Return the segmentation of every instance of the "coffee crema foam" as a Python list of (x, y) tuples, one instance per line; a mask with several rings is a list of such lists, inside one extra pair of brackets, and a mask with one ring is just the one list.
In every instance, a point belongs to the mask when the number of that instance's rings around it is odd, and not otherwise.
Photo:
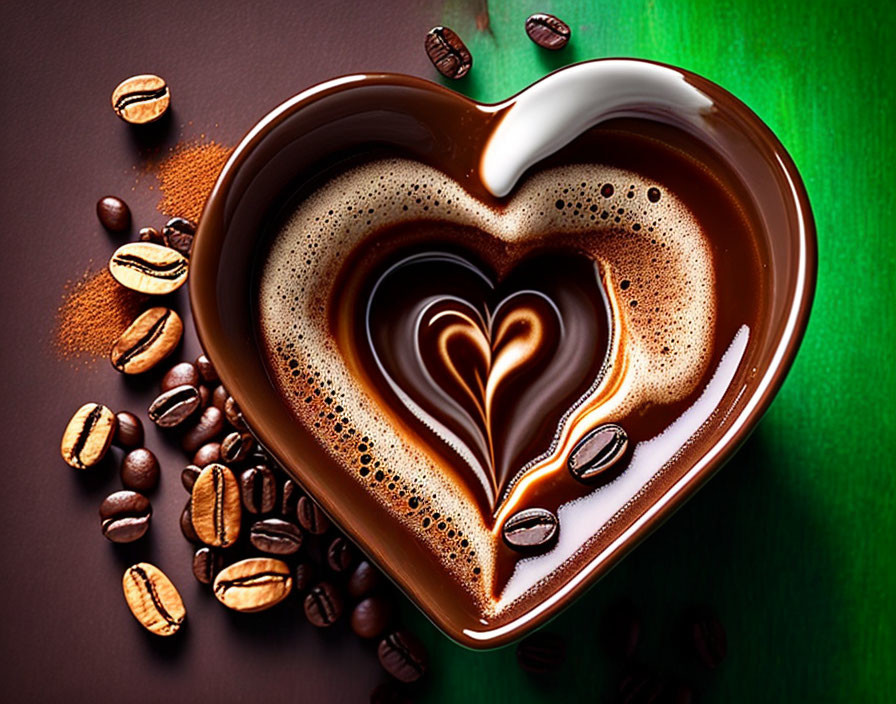
[[(537, 172), (523, 182), (505, 204), (486, 204), (470, 195), (455, 180), (424, 164), (404, 159), (383, 159), (354, 168), (332, 179), (302, 201), (277, 232), (262, 264), (258, 293), (259, 326), (274, 380), (298, 419), (348, 472), (431, 551), (468, 591), (485, 614), (496, 615), (501, 586), (494, 584), (495, 560), (501, 525), (514, 508), (525, 507), (526, 491), (561, 472), (570, 481), (565, 461), (576, 442), (604, 421), (624, 424), (625, 416), (648, 404), (674, 403), (694, 391), (707, 369), (716, 318), (715, 279), (710, 244), (691, 211), (664, 186), (620, 169), (592, 164), (567, 166)], [(429, 447), (402, 433), (394, 411), (381, 403), (336, 341), (327, 320), (346, 257), (369, 243), (386, 226), (421, 220), (448, 222), (488, 232), (498, 243), (522, 243), (547, 234), (589, 235), (582, 240), (598, 267), (611, 305), (612, 337), (606, 368), (585, 397), (562, 418), (550, 450), (514, 479), (494, 515), (482, 515), (463, 484), (450, 480)]]

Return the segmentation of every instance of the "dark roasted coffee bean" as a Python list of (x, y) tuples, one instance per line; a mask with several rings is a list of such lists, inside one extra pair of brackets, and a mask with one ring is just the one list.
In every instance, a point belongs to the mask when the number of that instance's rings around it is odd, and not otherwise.
[(371, 693), (370, 700), (370, 704), (413, 704), (409, 695), (397, 682), (384, 682), (377, 686)]
[(184, 218), (176, 217), (168, 221), (163, 228), (162, 233), (163, 243), (168, 247), (179, 253), (185, 257), (189, 257), (192, 247), (196, 228), (193, 222)]
[(195, 452), (192, 459), (193, 464), (201, 469), (210, 464), (221, 462), (221, 444), (217, 442), (211, 442), (204, 445)]
[(302, 494), (296, 483), (292, 479), (287, 479), (283, 484), (279, 509), (280, 514), (286, 517), (291, 518), (296, 517), (299, 498)]
[(667, 690), (665, 682), (656, 674), (643, 666), (633, 666), (621, 679), (618, 686), (619, 696), (619, 701), (625, 704), (658, 704), (664, 701)]
[(326, 532), (331, 525), (329, 519), (311, 498), (307, 496), (301, 496), (297, 506), (297, 516), (301, 527), (311, 534), (320, 535)]
[(201, 472), (201, 467), (194, 465), (189, 465), (183, 469), (181, 473), (181, 478), (182, 484), (187, 491), (191, 492), (196, 480)]
[(564, 639), (555, 633), (540, 631), (525, 638), (517, 645), (516, 654), (518, 663), (521, 668), (533, 674), (545, 674), (559, 669), (565, 661), (566, 655), (566, 645)]
[(213, 588), (216, 598), (228, 608), (242, 612), (254, 612), (271, 608), (285, 599), (292, 589), (292, 580), (289, 568), (285, 563), (278, 559), (256, 557), (243, 560), (224, 568), (214, 580)]
[(254, 438), (250, 433), (235, 431), (226, 435), (221, 442), (221, 454), (223, 461), (230, 463), (235, 463), (243, 461), (250, 453), (254, 449), (255, 443)]
[(526, 20), (525, 29), (531, 40), (541, 47), (550, 50), (559, 50), (566, 46), (571, 36), (571, 31), (568, 25), (553, 15), (542, 13), (537, 13), (532, 15)]
[(123, 449), (134, 449), (142, 446), (144, 442), (144, 432), (142, 422), (137, 416), (127, 411), (123, 411), (116, 414), (117, 424), (116, 432), (112, 442)]
[(115, 280), (127, 288), (148, 295), (165, 295), (177, 290), (187, 281), (188, 267), (186, 258), (171, 248), (147, 242), (133, 242), (121, 246), (113, 254), (108, 264), (109, 271)]
[(191, 493), (191, 514), (193, 526), (197, 535), (205, 544), (216, 547), (228, 547), (236, 542), (240, 532), (241, 513), (239, 489), (237, 481), (230, 469), (220, 464), (211, 464), (204, 468), (196, 480)]
[(141, 494), (131, 491), (119, 491), (108, 496), (102, 503), (99, 510), (103, 535), (112, 542), (121, 543), (130, 543), (144, 536), (149, 528), (152, 512), (151, 505), (148, 499)]
[(376, 591), (383, 584), (383, 578), (381, 573), (368, 560), (362, 560), (356, 567), (349, 579), (347, 585), (347, 590), (350, 596), (356, 599), (359, 599)]
[(181, 441), (182, 448), (188, 453), (194, 453), (203, 445), (214, 440), (223, 431), (224, 425), (223, 414), (212, 405), (203, 410), (198, 420), (184, 435)]
[(472, 67), (472, 57), (468, 49), (456, 33), (448, 27), (437, 26), (430, 30), (425, 39), (425, 50), (432, 63), (441, 74), (452, 79), (459, 79), (466, 75)]
[(117, 420), (111, 409), (102, 404), (88, 403), (79, 408), (70, 420), (63, 434), (60, 447), (61, 454), (66, 463), (75, 468), (83, 469), (94, 466), (102, 460), (108, 450), (116, 431)]
[(280, 555), (290, 555), (296, 553), (302, 545), (302, 534), (298, 526), (278, 518), (269, 518), (257, 521), (251, 526), (249, 537), (251, 544), (258, 550), (265, 553)]
[(208, 384), (215, 384), (219, 382), (219, 377), (215, 368), (209, 358), (204, 354), (202, 354), (196, 359), (195, 364), (204, 382)]
[(129, 208), (123, 200), (114, 196), (105, 196), (97, 202), (96, 210), (98, 218), (101, 223), (107, 230), (118, 233), (126, 231), (131, 227), (131, 213)]
[(195, 529), (192, 522), (191, 511), (191, 502), (189, 499), (180, 517), (180, 525), (182, 533), (187, 540), (192, 543), (202, 543), (202, 541), (196, 533)]
[(172, 310), (162, 307), (153, 307), (141, 314), (125, 331), (113, 346), (110, 356), (114, 369), (127, 374), (137, 374), (149, 370), (173, 351), (180, 341), (184, 327), (179, 316)]
[(131, 451), (123, 458), (120, 470), (120, 476), (123, 486), (127, 489), (142, 492), (152, 491), (158, 484), (160, 476), (160, 467), (156, 456), (149, 450), (145, 448), (138, 448)]
[(161, 427), (168, 428), (178, 426), (192, 416), (199, 408), (201, 401), (198, 390), (195, 386), (187, 385), (182, 385), (163, 392), (150, 405), (148, 411), (149, 419)]
[(229, 395), (223, 385), (219, 384), (213, 391), (212, 396), (211, 403), (223, 413), (225, 409), (226, 401)]
[(341, 536), (337, 536), (330, 544), (327, 551), (327, 563), (331, 570), (337, 573), (342, 573), (349, 569), (354, 562), (356, 557), (354, 548), (348, 540)]
[(179, 630), (186, 616), (186, 611), (179, 593), (167, 576), (155, 566), (148, 563), (138, 563), (126, 569), (122, 581), (123, 592), (128, 606), (134, 616), (142, 626), (155, 635), (170, 636)]
[(631, 601), (624, 599), (612, 605), (606, 615), (604, 627), (604, 643), (609, 656), (629, 660), (634, 656), (641, 638), (642, 624), (640, 613)]
[(342, 597), (332, 584), (328, 582), (320, 582), (309, 591), (304, 600), (304, 610), (307, 618), (315, 627), (328, 627), (338, 620), (342, 613), (343, 607)]
[[(276, 480), (272, 471), (263, 464), (246, 470), (240, 475), (240, 489), (243, 506), (250, 514), (260, 514), (272, 512), (276, 504), (277, 491)], [(291, 515), (285, 515), (289, 518), (295, 518), (295, 512)]]
[(138, 234), (138, 240), (142, 242), (147, 242), (160, 245), (164, 243), (160, 232), (155, 227), (143, 227)]
[(244, 420), (238, 405), (232, 397), (228, 397), (225, 403), (224, 413), (229, 423), (238, 431), (246, 431), (247, 427)]
[(137, 125), (149, 123), (159, 119), (168, 109), (170, 102), (170, 92), (166, 82), (161, 77), (151, 74), (143, 74), (130, 77), (121, 82), (114, 90), (111, 97), (112, 108), (120, 118), (129, 123)]
[(315, 580), (317, 570), (311, 562), (299, 562), (296, 566), (294, 572), (294, 588), (299, 593), (303, 593), (311, 587)]
[(212, 549), (206, 546), (200, 548), (195, 552), (192, 563), (192, 569), (195, 577), (201, 584), (211, 584), (216, 576), (223, 566), (223, 559), (221, 555)]
[(372, 596), (362, 600), (353, 609), (351, 617), (351, 628), (359, 637), (367, 639), (379, 637), (388, 627), (392, 617), (392, 604), (382, 596)]
[(627, 433), (619, 426), (614, 424), (605, 424), (594, 429), (575, 446), (570, 454), (567, 464), (569, 470), (576, 479), (587, 481), (594, 479), (617, 462), (626, 452), (628, 445)]
[(556, 540), (559, 529), (559, 524), (555, 515), (546, 509), (538, 508), (530, 508), (515, 513), (505, 521), (503, 528), (503, 536), (506, 543), (511, 547), (518, 550), (532, 550), (546, 547)]
[(200, 395), (200, 408), (202, 409), (206, 408), (209, 404), (211, 399), (211, 392), (206, 385), (201, 385), (198, 387)]
[(200, 382), (200, 375), (196, 367), (191, 362), (180, 362), (169, 369), (162, 378), (160, 386), (161, 391), (167, 391), (183, 385), (188, 385), (198, 387)]
[(428, 657), (425, 648), (419, 640), (407, 631), (397, 631), (388, 635), (380, 641), (378, 648), (378, 658), (384, 669), (395, 678), (403, 682), (412, 682), (417, 680), (425, 673)]
[(727, 653), (727, 639), (725, 630), (720, 620), (713, 610), (708, 607), (702, 606), (691, 610), (686, 616), (686, 635), (692, 650), (701, 664), (708, 669), (716, 669), (723, 661)]

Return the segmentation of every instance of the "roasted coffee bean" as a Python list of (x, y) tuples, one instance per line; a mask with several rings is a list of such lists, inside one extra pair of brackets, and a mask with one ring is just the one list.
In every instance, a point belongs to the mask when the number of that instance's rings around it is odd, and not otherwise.
[(343, 606), (342, 597), (331, 583), (324, 581), (313, 587), (306, 596), (304, 602), (304, 611), (309, 622), (316, 627), (328, 627), (337, 621), (342, 614)]
[(201, 467), (194, 465), (189, 465), (183, 469), (181, 473), (181, 478), (182, 484), (187, 491), (191, 492), (196, 480), (201, 472)]
[(303, 593), (311, 587), (315, 580), (317, 570), (312, 563), (306, 562), (299, 562), (296, 566), (294, 572), (294, 587), (297, 592)]
[(425, 39), (425, 50), (432, 63), (441, 74), (452, 79), (459, 79), (466, 75), (472, 67), (472, 57), (468, 49), (456, 33), (448, 27), (437, 26), (430, 30)]
[(216, 547), (228, 547), (237, 541), (240, 531), (241, 512), (239, 490), (237, 481), (230, 469), (220, 464), (211, 464), (204, 468), (196, 480), (191, 493), (191, 514), (193, 526), (197, 535), (205, 544)]
[(94, 466), (102, 460), (108, 450), (116, 431), (117, 423), (116, 417), (110, 409), (104, 405), (95, 403), (88, 403), (79, 408), (70, 420), (63, 434), (60, 447), (61, 454), (66, 463), (75, 468), (83, 469)]
[(506, 544), (517, 550), (531, 550), (545, 547), (555, 540), (559, 531), (559, 524), (555, 515), (546, 509), (538, 508), (532, 508), (519, 511), (506, 520), (503, 527), (503, 536)]
[(224, 568), (214, 580), (213, 590), (217, 599), (227, 607), (240, 612), (255, 612), (273, 607), (288, 596), (292, 588), (292, 580), (289, 568), (285, 563), (277, 559), (256, 557), (243, 560)]
[(107, 230), (118, 233), (126, 231), (131, 227), (131, 213), (129, 208), (123, 200), (114, 196), (105, 196), (97, 202), (96, 210), (98, 218), (101, 223)]
[(279, 509), (281, 515), (290, 518), (297, 517), (298, 502), (301, 495), (301, 491), (296, 483), (292, 479), (287, 479), (283, 484)]
[(191, 500), (188, 501), (180, 517), (180, 525), (182, 533), (187, 540), (192, 543), (202, 543), (202, 541), (196, 533), (195, 529), (192, 522), (191, 509)]
[(278, 518), (270, 518), (257, 521), (251, 526), (249, 538), (252, 545), (261, 552), (279, 555), (290, 555), (296, 553), (302, 545), (302, 534), (298, 526)]
[(329, 519), (311, 498), (307, 496), (301, 496), (297, 506), (297, 516), (301, 527), (311, 534), (317, 535), (321, 535), (327, 531), (331, 525)]
[(545, 674), (556, 670), (565, 662), (566, 654), (566, 645), (564, 639), (555, 633), (540, 631), (525, 638), (517, 645), (516, 654), (518, 663), (521, 668), (533, 674)]
[(551, 50), (559, 50), (566, 46), (571, 36), (571, 31), (568, 25), (553, 15), (541, 13), (532, 14), (526, 21), (525, 28), (527, 34), (533, 42), (543, 48)]
[(419, 640), (407, 631), (396, 631), (388, 635), (380, 641), (378, 648), (378, 657), (381, 664), (387, 672), (400, 681), (408, 683), (418, 680), (425, 672), (428, 658), (425, 648)]
[(208, 384), (214, 384), (219, 382), (219, 377), (212, 363), (205, 354), (202, 354), (196, 359), (195, 364), (204, 382)]
[(186, 385), (197, 387), (200, 385), (200, 375), (195, 365), (189, 362), (180, 362), (169, 369), (162, 378), (160, 386), (161, 391), (167, 391), (179, 386)]
[(212, 405), (203, 410), (196, 424), (187, 431), (182, 438), (181, 445), (185, 452), (194, 453), (203, 445), (212, 441), (224, 430), (224, 418), (222, 413)]
[(180, 341), (183, 330), (183, 324), (177, 313), (165, 307), (153, 307), (141, 314), (125, 331), (114, 345), (110, 355), (112, 364), (118, 371), (128, 374), (142, 373), (150, 369), (172, 352)]
[(168, 221), (163, 228), (162, 233), (163, 242), (166, 246), (188, 258), (190, 256), (196, 229), (195, 224), (191, 221), (184, 218), (176, 217)]
[(634, 656), (641, 638), (642, 626), (642, 620), (639, 612), (631, 601), (626, 599), (613, 604), (606, 615), (604, 629), (604, 643), (609, 656), (629, 660)]
[(347, 539), (341, 536), (337, 536), (330, 544), (327, 551), (327, 563), (331, 570), (337, 573), (342, 573), (349, 569), (354, 562), (356, 557), (354, 548)]
[(218, 553), (212, 549), (206, 546), (200, 548), (195, 552), (192, 563), (192, 570), (195, 577), (201, 584), (212, 584), (216, 575), (219, 573), (223, 566), (223, 557)]
[(149, 123), (159, 119), (168, 109), (170, 102), (170, 92), (165, 80), (156, 75), (150, 74), (134, 75), (122, 81), (114, 90), (111, 97), (112, 108), (120, 118), (129, 123), (137, 125)]
[(201, 385), (198, 387), (200, 395), (200, 408), (204, 409), (209, 405), (211, 398), (211, 393), (207, 386)]
[(114, 444), (124, 449), (134, 449), (142, 446), (144, 442), (144, 432), (142, 422), (137, 416), (127, 411), (123, 411), (116, 414), (117, 426), (113, 441)]
[(362, 560), (356, 567), (349, 579), (347, 585), (347, 590), (350, 596), (356, 599), (359, 599), (376, 591), (383, 584), (383, 578), (381, 573), (368, 560)]
[(246, 431), (247, 427), (239, 407), (232, 397), (228, 397), (225, 403), (224, 413), (229, 423), (238, 431)]
[(234, 431), (225, 436), (221, 443), (221, 454), (223, 461), (230, 463), (235, 463), (243, 461), (250, 453), (254, 449), (255, 443), (254, 438), (250, 433)]
[(138, 292), (150, 295), (164, 295), (172, 292), (181, 287), (187, 280), (188, 270), (187, 260), (180, 254), (171, 248), (147, 242), (133, 242), (120, 246), (112, 256), (109, 262), (109, 270), (114, 279), (125, 287)]
[(170, 636), (179, 630), (186, 616), (186, 611), (182, 600), (176, 588), (167, 576), (159, 569), (151, 564), (143, 562), (129, 567), (123, 575), (122, 584), (125, 600), (131, 612), (141, 625), (155, 635)]
[(625, 454), (628, 446), (627, 434), (620, 426), (613, 424), (605, 424), (594, 429), (575, 446), (570, 454), (567, 464), (569, 470), (575, 478), (586, 482), (595, 478), (612, 466)]
[(686, 615), (686, 636), (692, 650), (701, 664), (708, 669), (717, 669), (727, 655), (727, 639), (725, 630), (720, 620), (713, 610), (708, 607), (703, 606), (690, 610)]
[(221, 462), (221, 444), (217, 442), (211, 442), (204, 445), (195, 452), (192, 459), (193, 464), (201, 469), (212, 463), (217, 463)]
[(382, 596), (372, 596), (362, 600), (353, 609), (350, 622), (352, 629), (360, 638), (370, 639), (379, 637), (388, 627), (392, 617), (392, 604)]
[(384, 682), (377, 686), (371, 693), (370, 700), (370, 704), (413, 704), (411, 698), (402, 688), (402, 686), (394, 682)]
[[(277, 493), (276, 480), (272, 471), (263, 464), (246, 470), (240, 475), (240, 489), (243, 506), (250, 514), (260, 514), (272, 512), (276, 504)], [(296, 514), (283, 514), (289, 518), (294, 518)]]
[(195, 386), (183, 385), (163, 392), (150, 405), (148, 411), (149, 418), (160, 427), (169, 428), (178, 426), (192, 416), (199, 408), (201, 401), (198, 390)]
[(149, 528), (152, 514), (151, 504), (147, 498), (141, 494), (131, 491), (118, 491), (108, 496), (102, 503), (99, 510), (103, 535), (109, 540), (116, 543), (130, 543), (144, 536)]
[(212, 394), (211, 403), (223, 413), (225, 409), (226, 401), (229, 395), (224, 386), (220, 384), (214, 389)]
[(619, 693), (619, 701), (625, 704), (658, 704), (665, 701), (667, 692), (666, 684), (661, 677), (644, 666), (633, 666), (623, 676), (619, 683), (618, 689)]
[(141, 242), (147, 242), (162, 245), (163, 241), (161, 234), (155, 227), (143, 227), (138, 233), (138, 240)]
[(155, 455), (149, 450), (145, 448), (138, 448), (131, 451), (123, 458), (120, 470), (120, 476), (123, 486), (127, 489), (142, 492), (152, 491), (158, 484), (160, 476), (160, 465)]

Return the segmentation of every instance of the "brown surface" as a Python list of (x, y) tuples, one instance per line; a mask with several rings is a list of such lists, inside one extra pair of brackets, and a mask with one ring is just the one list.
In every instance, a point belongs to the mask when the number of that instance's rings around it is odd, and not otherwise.
[[(334, 75), (365, 70), (403, 71), (431, 77), (434, 73), (422, 49), (422, 37), (440, 16), (439, 3), (412, 3), (420, 11), (385, 11), (370, 3), (334, 2), (320, 4), (219, 2), (200, 13), (192, 3), (93, 3), (54, 6), (49, 3), (3, 4), (0, 21), (5, 30), (0, 52), (0, 162), (3, 172), (0, 207), (4, 253), (0, 261), (4, 328), (2, 427), (13, 429), (3, 445), (3, 487), (0, 493), (2, 628), (0, 639), (4, 699), (9, 701), (110, 699), (127, 695), (128, 701), (288, 701), (361, 702), (382, 676), (375, 653), (351, 634), (346, 624), (323, 633), (306, 624), (298, 602), (257, 616), (228, 614), (191, 575), (191, 550), (180, 534), (178, 518), (186, 498), (178, 476), (187, 459), (153, 427), (147, 427), (147, 443), (163, 464), (161, 485), (153, 495), (153, 526), (144, 546), (111, 546), (101, 536), (97, 508), (105, 495), (122, 487), (113, 466), (82, 474), (64, 465), (57, 447), (68, 418), (84, 401), (95, 400), (144, 415), (160, 376), (125, 380), (104, 361), (85, 367), (57, 359), (52, 347), (54, 318), (67, 280), (78, 278), (92, 263), (98, 269), (119, 244), (135, 237), (139, 227), (163, 224), (153, 177), (145, 177), (131, 190), (147, 147), (166, 148), (202, 135), (233, 145), (258, 117), (295, 92)], [(189, 612), (183, 633), (168, 639), (153, 638), (136, 624), (121, 595), (123, 568), (143, 558), (159, 565), (179, 588)], [(110, 91), (125, 77), (148, 70), (166, 77), (172, 90), (172, 116), (141, 140), (109, 108)], [(104, 232), (94, 214), (96, 200), (111, 192), (127, 199), (136, 221), (129, 237)], [(190, 330), (174, 361), (198, 354), (196, 338)], [(185, 291), (178, 293), (178, 310), (187, 315)]]

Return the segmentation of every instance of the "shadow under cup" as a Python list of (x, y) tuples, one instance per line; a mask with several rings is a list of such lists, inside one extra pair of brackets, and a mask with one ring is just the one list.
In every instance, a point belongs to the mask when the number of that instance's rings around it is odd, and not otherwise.
[(445, 633), (465, 645), (480, 648), (505, 644), (554, 615), (676, 509), (739, 446), (767, 408), (791, 364), (805, 328), (814, 288), (816, 253), (814, 228), (808, 201), (794, 164), (769, 129), (742, 103), (721, 88), (697, 76), (675, 69), (678, 75), (712, 101), (712, 108), (701, 115), (683, 115), (662, 107), (660, 95), (648, 96), (640, 107), (637, 100), (615, 117), (644, 119), (684, 131), (725, 164), (738, 183), (737, 201), (750, 206), (752, 220), (764, 237), (766, 313), (745, 364), (758, 370), (746, 382), (714, 449), (664, 498), (663, 507), (634, 527), (621, 544), (592, 563), (540, 607), (504, 622), (483, 624), (476, 608), (443, 595), (446, 587), (436, 559), (419, 541), (379, 517), (370, 495), (341, 469), (309, 433), (302, 431), (269, 375), (256, 326), (255, 300), (257, 268), (272, 232), (300, 193), (325, 181), (348, 161), (385, 154), (419, 160), (445, 172), (477, 197), (492, 198), (477, 176), (482, 150), (499, 118), (515, 99), (497, 106), (483, 106), (430, 82), (401, 75), (351, 76), (331, 81), (292, 98), (263, 119), (243, 140), (223, 170), (201, 218), (191, 261), (190, 296), (200, 340), (260, 441), (338, 523)]

